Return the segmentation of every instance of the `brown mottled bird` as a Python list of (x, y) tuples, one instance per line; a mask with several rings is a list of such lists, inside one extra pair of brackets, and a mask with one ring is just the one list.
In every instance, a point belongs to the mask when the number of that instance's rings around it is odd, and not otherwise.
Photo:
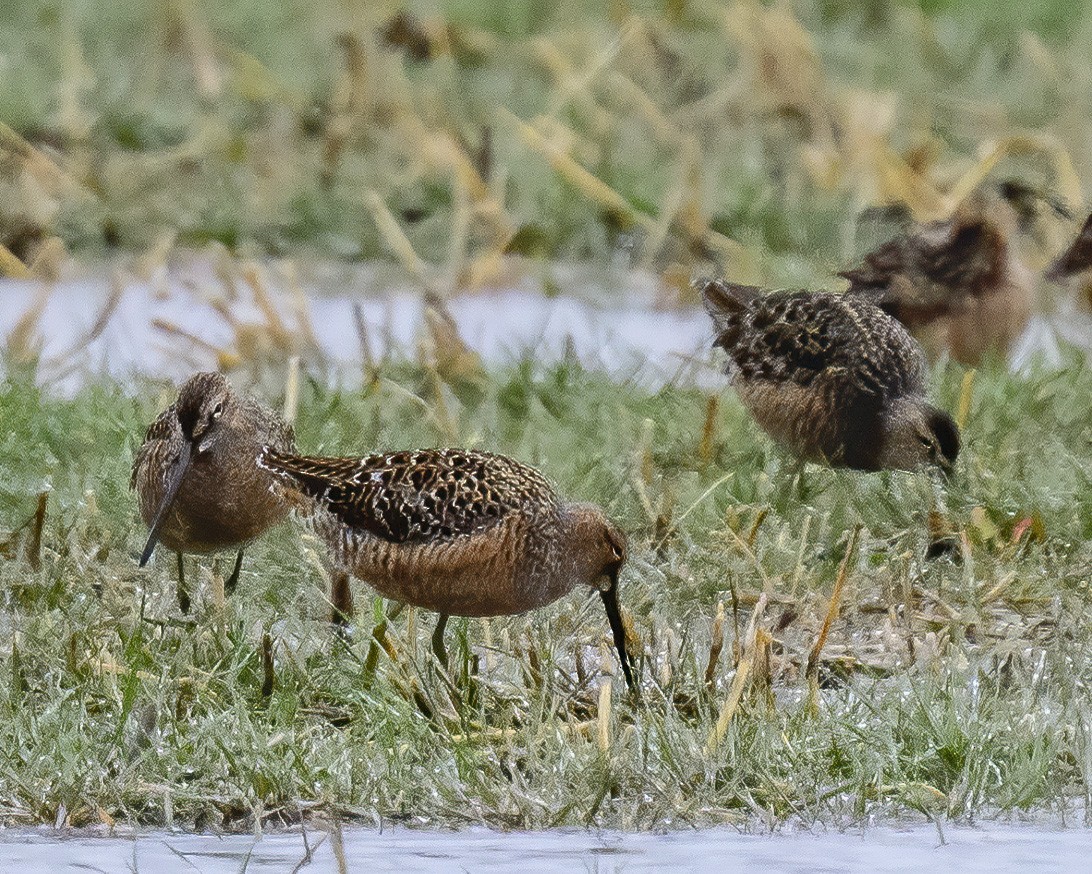
[(1052, 263), (1045, 273), (1045, 278), (1060, 284), (1066, 282), (1074, 277), (1081, 277), (1083, 284), (1082, 290), (1086, 305), (1092, 306), (1092, 215), (1089, 215), (1076, 238), (1069, 248)]
[(1011, 243), (1018, 216), (1006, 200), (980, 194), (967, 199), (950, 219), (919, 225), (868, 253), (861, 264), (838, 274), (851, 282), (847, 294), (863, 296), (905, 325), (934, 356), (947, 349), (956, 361), (975, 367), (990, 350), (1004, 355), (1026, 326), (1032, 312), (1034, 286), (1032, 276), (1016, 256)]
[(949, 471), (960, 449), (958, 428), (948, 414), (926, 403), (924, 396), (925, 359), (917, 343), (898, 322), (862, 298), (821, 292), (793, 291), (763, 292), (760, 288), (707, 279), (698, 283), (718, 334), (714, 342), (728, 354), (728, 372), (737, 393), (760, 426), (801, 459), (863, 470), (910, 469), (930, 464)]
[(183, 613), (189, 610), (190, 599), (185, 587), (182, 553), (207, 553), (229, 548), (239, 548), (234, 569), (224, 588), (230, 593), (238, 579), (245, 544), (285, 518), (291, 507), (274, 487), (275, 478), (256, 464), (256, 457), (265, 444), (290, 453), (295, 447), (291, 427), (250, 398), (237, 395), (221, 373), (199, 373), (189, 378), (179, 391), (177, 400), (157, 417), (148, 430), (134, 460), (130, 487), (136, 491), (142, 518), (151, 530), (139, 564), (146, 565), (158, 540), (177, 553), (179, 581), (178, 598)]
[(626, 537), (596, 505), (562, 502), (547, 479), (531, 467), (501, 455), (462, 449), (421, 450), (356, 458), (301, 457), (270, 447), (259, 455), (258, 465), (280, 477), (288, 488), (309, 497), (314, 505), (312, 524), (330, 548), (333, 564), (368, 582), (383, 595), (441, 613), (432, 645), (443, 662), (442, 634), (448, 615), (479, 617), (516, 614), (549, 604), (581, 585), (599, 589), (626, 681), (634, 686), (617, 594), (618, 577), (626, 557)]

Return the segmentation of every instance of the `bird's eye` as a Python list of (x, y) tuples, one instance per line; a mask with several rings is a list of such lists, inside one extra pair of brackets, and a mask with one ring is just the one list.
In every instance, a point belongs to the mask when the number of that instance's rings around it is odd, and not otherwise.
[(212, 412), (212, 418), (215, 420), (220, 418), (223, 412), (223, 403), (218, 403), (214, 408)]

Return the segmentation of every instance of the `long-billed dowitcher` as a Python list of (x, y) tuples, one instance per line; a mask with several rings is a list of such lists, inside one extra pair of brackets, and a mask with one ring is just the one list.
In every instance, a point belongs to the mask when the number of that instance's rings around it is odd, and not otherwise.
[(1046, 278), (1059, 284), (1064, 283), (1075, 277), (1081, 277), (1083, 281), (1082, 291), (1085, 305), (1092, 306), (1092, 215), (1089, 215), (1073, 243), (1050, 265), (1045, 274)]
[(728, 373), (741, 400), (764, 430), (802, 459), (864, 470), (909, 469), (930, 464), (949, 471), (960, 449), (958, 429), (949, 415), (924, 401), (925, 360), (920, 347), (898, 322), (862, 298), (821, 292), (783, 291), (765, 293), (759, 288), (706, 279), (698, 283), (717, 332), (715, 343), (729, 355)]
[(919, 225), (868, 253), (861, 264), (838, 274), (850, 282), (847, 294), (863, 296), (905, 325), (934, 356), (947, 349), (955, 360), (976, 367), (990, 350), (1004, 355), (1026, 326), (1033, 308), (1034, 278), (1013, 251), (1012, 239), (1017, 223), (1017, 213), (1005, 198), (979, 191), (959, 206), (951, 218)]
[(330, 549), (334, 565), (366, 581), (383, 595), (441, 613), (432, 645), (443, 661), (442, 634), (448, 615), (479, 617), (516, 614), (547, 605), (582, 584), (599, 589), (626, 681), (634, 686), (617, 594), (618, 578), (626, 556), (626, 537), (596, 505), (562, 502), (547, 479), (533, 468), (501, 455), (461, 449), (424, 450), (353, 458), (299, 457), (270, 447), (262, 451), (257, 463), (314, 502), (313, 525)]
[(136, 491), (142, 518), (151, 529), (139, 564), (146, 565), (158, 540), (176, 553), (179, 579), (178, 600), (184, 613), (190, 606), (184, 578), (182, 553), (204, 553), (239, 547), (234, 568), (224, 587), (230, 594), (238, 580), (245, 544), (286, 517), (290, 508), (279, 491), (273, 488), (276, 479), (255, 464), (258, 453), (265, 444), (290, 453), (295, 447), (291, 428), (255, 401), (235, 393), (221, 373), (197, 373), (181, 387), (177, 400), (155, 419), (134, 459), (130, 487)]

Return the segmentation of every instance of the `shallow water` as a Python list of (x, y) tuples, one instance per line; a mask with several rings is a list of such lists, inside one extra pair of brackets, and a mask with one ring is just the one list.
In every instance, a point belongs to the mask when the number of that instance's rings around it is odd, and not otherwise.
[[(903, 829), (883, 827), (842, 833), (830, 831), (745, 835), (726, 828), (658, 835), (584, 831), (496, 832), (478, 827), (456, 832), (419, 831), (396, 827), (382, 831), (354, 828), (342, 832), (346, 868), (351, 871), (446, 872), (450, 871), (503, 872), (517, 868), (523, 874), (561, 870), (615, 872), (758, 870), (784, 872), (905, 872), (933, 868), (971, 872), (1032, 870), (1039, 872), (1087, 870), (1092, 844), (1092, 831), (987, 824), (976, 827), (945, 827), (943, 845), (933, 825), (917, 825)], [(0, 870), (32, 874), (67, 871), (204, 872), (208, 874), (251, 872), (322, 872), (339, 870), (332, 839), (325, 832), (308, 829), (306, 841), (299, 831), (252, 836), (215, 836), (150, 832), (128, 837), (60, 836), (48, 831), (0, 830)]]
[[(268, 319), (244, 288), (230, 307), (230, 320), (209, 302), (223, 293), (223, 284), (208, 263), (192, 261), (170, 269), (162, 268), (150, 278), (115, 280), (104, 270), (83, 272), (48, 286), (30, 281), (0, 281), (0, 339), (7, 337), (29, 311), (42, 304), (33, 326), (44, 364), (39, 372), (52, 388), (69, 394), (90, 378), (106, 375), (124, 381), (145, 376), (180, 381), (195, 370), (217, 367), (216, 349), (237, 346), (238, 336), (230, 321), (253, 325)], [(504, 288), (452, 297), (448, 306), (466, 343), (488, 363), (505, 364), (527, 354), (542, 362), (574, 357), (588, 368), (657, 385), (679, 377), (711, 387), (724, 385), (720, 368), (710, 350), (711, 325), (698, 307), (657, 309), (656, 278), (644, 273), (606, 273), (567, 268), (559, 296), (545, 296), (542, 281), (530, 275), (515, 276)], [(385, 275), (380, 268), (359, 267), (339, 273), (312, 273), (299, 278), (320, 353), (331, 378), (353, 384), (361, 375), (361, 342), (354, 322), (353, 303), (360, 305), (375, 358), (393, 351), (411, 354), (422, 330), (422, 297), (411, 285)], [(1013, 367), (1022, 367), (1037, 357), (1057, 363), (1064, 342), (1092, 351), (1092, 317), (1082, 311), (1035, 317), (1013, 351)], [(264, 274), (280, 317), (290, 329), (295, 325), (295, 299), (282, 268), (272, 265)], [(119, 283), (124, 293), (104, 329), (91, 341), (86, 339), (109, 297), (112, 283)], [(155, 322), (168, 322), (198, 340), (164, 332)]]
[[(46, 285), (40, 282), (0, 280), (0, 341), (9, 335), (27, 313), (40, 306), (34, 325), (47, 380), (62, 392), (75, 391), (87, 378), (105, 374), (122, 381), (144, 376), (180, 381), (196, 369), (215, 369), (217, 348), (231, 348), (238, 338), (235, 327), (209, 302), (223, 291), (208, 265), (190, 264), (143, 281), (130, 277), (121, 283), (123, 296), (103, 329), (90, 343), (85, 340), (103, 310), (114, 280), (100, 270)], [(541, 282), (525, 276), (501, 289), (452, 297), (448, 305), (464, 341), (488, 363), (505, 364), (528, 354), (547, 362), (573, 355), (587, 367), (626, 377), (636, 374), (662, 383), (681, 369), (696, 368), (715, 376), (719, 368), (709, 366), (709, 320), (698, 308), (655, 310), (649, 276), (633, 274), (621, 290), (571, 279), (572, 293), (550, 298), (543, 295)], [(361, 341), (354, 321), (353, 304), (361, 306), (373, 356), (379, 359), (392, 352), (412, 355), (424, 325), (422, 295), (404, 282), (382, 281), (362, 267), (344, 284), (318, 278), (305, 287), (306, 307), (322, 358), (333, 378), (351, 382), (361, 374)], [(280, 317), (290, 330), (297, 326), (289, 285), (272, 268), (265, 274)], [(267, 317), (244, 290), (230, 306), (231, 318), (242, 324), (263, 324)], [(156, 322), (171, 324), (197, 339), (197, 343), (158, 328)]]

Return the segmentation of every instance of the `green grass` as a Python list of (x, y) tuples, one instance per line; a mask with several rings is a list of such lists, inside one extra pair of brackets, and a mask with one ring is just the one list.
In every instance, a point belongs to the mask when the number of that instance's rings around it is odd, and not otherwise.
[[(1092, 786), (1092, 714), (1086, 689), (1092, 678), (1092, 372), (1076, 358), (1062, 371), (1020, 377), (989, 370), (979, 372), (958, 474), (943, 491), (924, 474), (861, 475), (810, 467), (798, 497), (791, 467), (725, 393), (703, 463), (699, 453), (708, 400), (698, 389), (671, 386), (652, 392), (570, 367), (517, 364), (489, 375), (481, 401), (467, 407), (444, 389), (445, 414), (427, 374), (411, 363), (392, 365), (374, 390), (329, 392), (305, 384), (297, 433), (306, 450), (345, 453), (456, 442), (507, 452), (541, 467), (569, 496), (601, 502), (632, 536), (620, 594), (636, 631), (644, 697), (636, 704), (623, 693), (599, 600), (579, 591), (527, 617), (449, 624), (453, 687), (440, 675), (427, 647), (434, 617), (420, 611), (389, 626), (397, 654), (368, 665), (369, 635), (380, 605), (359, 582), (357, 633), (346, 647), (331, 634), (316, 541), (290, 526), (251, 547), (238, 593), (219, 608), (208, 559), (188, 561), (197, 591), (192, 625), (178, 622), (171, 560), (163, 554), (145, 571), (135, 565), (144, 534), (126, 485), (133, 448), (169, 393), (148, 387), (135, 398), (110, 385), (91, 386), (71, 401), (45, 396), (19, 376), (0, 386), (0, 530), (14, 529), (32, 513), (39, 490), (51, 489), (37, 572), (27, 562), (24, 533), (9, 539), (0, 569), (0, 816), (10, 822), (97, 822), (100, 817), (201, 828), (291, 821), (311, 811), (449, 825), (477, 823), (524, 828), (584, 824), (637, 829), (792, 819), (841, 823), (918, 812), (964, 819), (1024, 810), (1069, 811)], [(751, 684), (716, 750), (705, 748), (734, 676), (732, 592), (739, 598), (741, 636), (756, 596), (765, 591), (773, 605), (759, 623), (773, 635), (773, 697)], [(863, 525), (841, 612), (823, 653), (819, 713), (809, 710), (803, 671), (852, 528)], [(924, 561), (927, 513), (938, 495), (968, 547), (964, 561)], [(718, 601), (726, 604), (725, 644), (710, 690), (704, 680)], [(266, 632), (273, 642), (275, 687), (262, 698), (261, 641)], [(935, 377), (936, 395), (954, 408), (961, 374), (946, 370)], [(614, 674), (611, 712), (598, 712), (604, 671)], [(1029, 534), (1013, 543), (1017, 523), (1031, 517)], [(608, 747), (599, 745), (600, 718), (606, 718)]]

